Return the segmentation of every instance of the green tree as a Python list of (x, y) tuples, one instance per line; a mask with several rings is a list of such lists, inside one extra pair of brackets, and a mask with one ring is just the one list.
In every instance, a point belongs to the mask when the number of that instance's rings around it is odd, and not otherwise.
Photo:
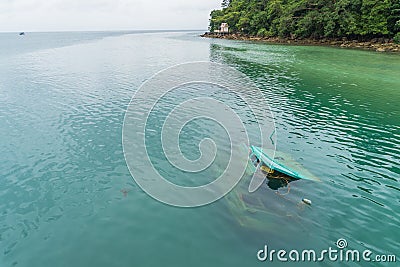
[(217, 25), (223, 22), (227, 22), (230, 26), (231, 31), (236, 32), (241, 32), (252, 35), (267, 36), (295, 37), (300, 38), (347, 37), (365, 39), (379, 37), (394, 37), (400, 30), (400, 0), (229, 0), (224, 0), (222, 4), (222, 10), (211, 12), (210, 29), (215, 29)]
[(224, 13), (222, 10), (213, 10), (211, 13), (211, 17), (209, 25), (209, 30), (212, 32), (217, 29), (218, 29), (219, 25), (220, 25), (222, 20), (221, 20)]
[(398, 0), (390, 0), (389, 3), (389, 9), (387, 21), (388, 25), (387, 24), (388, 29), (391, 34), (395, 34), (399, 32), (400, 32), (400, 1)]
[(389, 35), (387, 20), (388, 15), (389, 11), (389, 0), (382, 0), (378, 1), (374, 0), (363, 0), (362, 2), (361, 11), (360, 30), (359, 34), (363, 36), (370, 36), (370, 37), (378, 35)]

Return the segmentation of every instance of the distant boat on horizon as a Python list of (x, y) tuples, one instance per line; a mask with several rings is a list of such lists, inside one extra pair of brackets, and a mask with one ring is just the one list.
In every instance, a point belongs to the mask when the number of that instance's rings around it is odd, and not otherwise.
[(25, 35), (25, 32), (20, 32), (19, 35), (21, 36)]

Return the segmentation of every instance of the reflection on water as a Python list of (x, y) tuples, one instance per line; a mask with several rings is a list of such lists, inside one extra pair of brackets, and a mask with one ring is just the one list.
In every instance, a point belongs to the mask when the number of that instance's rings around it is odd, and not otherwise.
[[(399, 199), (400, 155), (400, 108), (397, 104), (400, 99), (400, 61), (397, 55), (319, 47), (285, 46), (203, 39), (194, 34), (178, 33), (153, 33), (105, 36), (87, 39), (86, 34), (74, 35), (74, 43), (68, 43), (50, 34), (37, 35), (32, 49), (19, 48), (15, 43), (11, 52), (0, 54), (0, 242), (0, 266), (158, 266), (162, 264), (168, 266), (257, 266), (256, 253), (266, 242), (271, 248), (306, 248), (325, 249), (339, 238), (346, 238), (352, 248), (368, 248), (377, 253), (396, 253), (400, 236)], [(253, 194), (248, 193), (249, 178), (245, 177), (238, 186), (224, 199), (206, 207), (195, 209), (179, 209), (166, 206), (151, 199), (133, 182), (123, 158), (121, 134), (124, 112), (135, 90), (147, 79), (160, 70), (178, 63), (199, 60), (210, 60), (227, 64), (245, 73), (259, 86), (268, 100), (276, 118), (278, 150), (290, 155), (323, 182), (299, 180), (277, 189), (266, 184)], [(198, 120), (187, 126), (181, 136), (188, 158), (196, 158), (198, 150), (191, 148), (203, 137), (217, 133), (213, 139), (221, 142), (221, 165), (214, 168), (217, 174), (226, 160), (223, 130), (205, 120)], [(166, 109), (167, 105), (159, 107), (149, 128), (157, 129)], [(254, 121), (243, 106), (236, 102), (236, 108), (251, 128)], [(159, 142), (152, 142), (150, 148), (153, 159), (161, 160)], [(189, 184), (209, 182), (210, 176), (188, 176)], [(184, 93), (169, 97), (172, 102), (183, 99)], [(302, 204), (303, 197), (312, 200), (312, 206)], [(171, 171), (171, 180), (182, 177)], [(3, 42), (9, 35), (0, 35)], [(216, 89), (212, 94), (221, 98)]]

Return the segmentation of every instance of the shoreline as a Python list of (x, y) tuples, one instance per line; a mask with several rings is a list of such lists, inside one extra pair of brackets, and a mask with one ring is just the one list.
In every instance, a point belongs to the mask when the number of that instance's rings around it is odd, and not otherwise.
[(380, 52), (385, 52), (400, 53), (400, 44), (396, 44), (389, 39), (385, 38), (375, 38), (368, 41), (348, 40), (347, 38), (335, 39), (324, 38), (322, 39), (294, 39), (274, 37), (259, 37), (240, 34), (226, 34), (206, 33), (199, 36), (207, 38), (227, 39), (231, 40), (252, 41), (269, 43), (274, 44), (306, 45), (319, 46), (325, 46), (345, 48), (366, 50)]

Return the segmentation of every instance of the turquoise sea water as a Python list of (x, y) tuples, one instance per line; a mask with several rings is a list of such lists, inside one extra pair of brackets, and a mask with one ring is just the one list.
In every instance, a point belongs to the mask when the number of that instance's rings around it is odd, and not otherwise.
[[(374, 254), (396, 254), (399, 262), (400, 220), (400, 105), (400, 55), (322, 47), (286, 46), (199, 38), (197, 33), (134, 33), (32, 33), (22, 37), (15, 34), (0, 34), (0, 266), (249, 266), (280, 265), (277, 261), (260, 263), (255, 254), (266, 245), (272, 249), (310, 249), (321, 250), (333, 247), (339, 238), (346, 238), (350, 249), (370, 249)], [(235, 204), (246, 202), (246, 195), (239, 195), (249, 182), (245, 180), (227, 197), (205, 207), (189, 209), (175, 208), (160, 203), (147, 196), (134, 182), (125, 163), (122, 147), (122, 128), (125, 111), (134, 93), (143, 82), (162, 69), (181, 63), (208, 60), (229, 65), (248, 75), (260, 88), (268, 100), (275, 115), (279, 150), (289, 155), (322, 180), (322, 182), (297, 181), (290, 184), (290, 192), (286, 195), (288, 187), (274, 191), (264, 184), (255, 195), (262, 203), (263, 217), (249, 210), (239, 210)], [(223, 145), (227, 136), (208, 121), (200, 121), (187, 126), (181, 137), (185, 148), (196, 146), (201, 137), (212, 137)], [(366, 266), (366, 263), (342, 263), (326, 262), (313, 264), (323, 266)], [(154, 158), (161, 159), (159, 142), (148, 142)], [(165, 110), (161, 107), (152, 119), (156, 129)], [(168, 103), (177, 101), (189, 92), (178, 92)], [(299, 204), (303, 197), (313, 200), (312, 207)], [(208, 173), (195, 178), (202, 182), (210, 182)], [(187, 157), (195, 159), (199, 154), (188, 152)], [(227, 151), (222, 150), (221, 159)]]

